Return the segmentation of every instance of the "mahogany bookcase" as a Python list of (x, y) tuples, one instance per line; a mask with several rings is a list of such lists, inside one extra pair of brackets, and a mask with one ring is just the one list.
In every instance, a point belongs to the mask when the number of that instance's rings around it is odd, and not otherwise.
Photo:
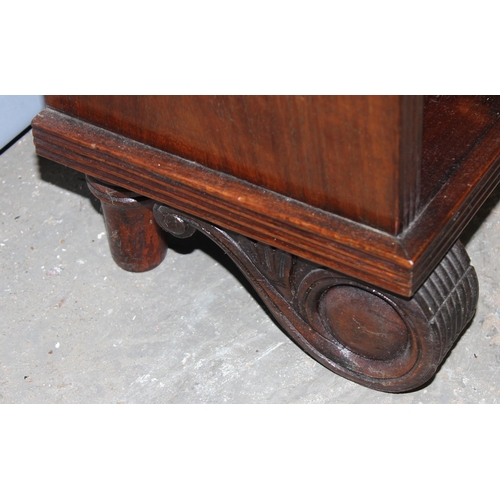
[(338, 374), (374, 389), (399, 393), (419, 387), (432, 378), (448, 351), (474, 315), (478, 298), (478, 280), (458, 236), (500, 180), (500, 98), (496, 96), (46, 96), (46, 107), (31, 123), (37, 154), (87, 174), (90, 190), (101, 200), (112, 256), (121, 268), (143, 272), (160, 264), (167, 250), (165, 230), (177, 237), (187, 237), (199, 230), (217, 242), (240, 268), (287, 334), (315, 359)]

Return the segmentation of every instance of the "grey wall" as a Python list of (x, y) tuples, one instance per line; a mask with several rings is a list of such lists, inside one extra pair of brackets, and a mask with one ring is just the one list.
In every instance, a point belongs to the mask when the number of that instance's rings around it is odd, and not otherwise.
[(0, 95), (0, 150), (5, 146), (30, 125), (31, 121), (44, 107), (44, 101), (43, 96), (31, 95)]

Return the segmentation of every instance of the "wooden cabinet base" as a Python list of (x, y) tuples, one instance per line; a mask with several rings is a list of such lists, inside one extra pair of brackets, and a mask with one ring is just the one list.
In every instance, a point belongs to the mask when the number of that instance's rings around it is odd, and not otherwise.
[(412, 390), (428, 382), (475, 312), (478, 295), (477, 278), (463, 247), (455, 241), (500, 180), (500, 96), (48, 96), (46, 109), (32, 121), (36, 153), (89, 175), (89, 187), (101, 201), (113, 258), (124, 269), (143, 272), (160, 264), (166, 252), (163, 229), (181, 238), (200, 230), (215, 241), (235, 260), (290, 337), (314, 358), (334, 372), (373, 389), (396, 392)]
[(220, 228), (161, 204), (156, 204), (154, 208), (155, 217), (161, 227), (177, 237), (189, 237), (198, 229), (219, 245), (241, 270), (277, 320), (293, 340), (316, 360), (337, 374), (373, 389), (389, 392), (402, 392), (417, 388), (430, 380), (460, 334), (474, 315), (478, 298), (478, 284), (476, 274), (462, 245), (457, 242), (412, 299), (403, 298), (372, 287), (283, 251)]

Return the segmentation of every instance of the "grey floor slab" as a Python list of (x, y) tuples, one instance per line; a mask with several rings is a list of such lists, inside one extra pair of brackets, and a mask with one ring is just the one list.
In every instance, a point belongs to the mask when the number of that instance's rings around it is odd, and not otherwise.
[(477, 314), (431, 383), (417, 391), (399, 395), (376, 392), (343, 379), (323, 368), (297, 347), (273, 321), (235, 267), (216, 246), (200, 235), (187, 240), (172, 240), (165, 263), (149, 273), (130, 274), (117, 267), (110, 257), (99, 206), (88, 190), (82, 174), (36, 156), (30, 132), (0, 156), (1, 216), (0, 243), (0, 403), (497, 403), (500, 398), (500, 272), (498, 264), (500, 247), (500, 188), (495, 191), (462, 236), (476, 269), (481, 289)]

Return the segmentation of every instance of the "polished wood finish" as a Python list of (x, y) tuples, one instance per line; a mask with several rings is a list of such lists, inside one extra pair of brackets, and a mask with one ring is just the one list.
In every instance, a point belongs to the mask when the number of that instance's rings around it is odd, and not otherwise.
[[(406, 207), (406, 218), (411, 219), (406, 229), (395, 235), (291, 198), (220, 171), (187, 160), (109, 131), (50, 108), (43, 111), (33, 122), (33, 132), (38, 153), (53, 160), (174, 207), (211, 222), (389, 291), (405, 296), (412, 296), (428, 277), (454, 243), (463, 229), (500, 179), (500, 120), (490, 107), (499, 101), (467, 97), (462, 99), (427, 101), (423, 111), (424, 121), (422, 158), (429, 162), (423, 166), (416, 177), (413, 167), (408, 170), (410, 179), (403, 195), (413, 199), (413, 208)], [(447, 110), (445, 123), (453, 124), (450, 134), (440, 133), (438, 124), (429, 124), (430, 132), (426, 132), (425, 125), (441, 116), (437, 110), (440, 106)], [(444, 179), (438, 184), (434, 173), (432, 183), (422, 179), (438, 169)], [(481, 134), (473, 140), (469, 137), (471, 128)], [(435, 152), (440, 142), (447, 154)], [(107, 127), (113, 126), (116, 120), (112, 115)], [(420, 148), (417, 140), (415, 151)], [(411, 159), (415, 154), (406, 153)]]
[(167, 250), (167, 244), (165, 234), (156, 223), (152, 211), (154, 202), (135, 193), (113, 186), (108, 185), (91, 177), (87, 177), (87, 183), (90, 190), (101, 202), (108, 241), (113, 259), (123, 269), (133, 272), (146, 272), (156, 267), (164, 260)]
[(479, 96), (125, 96), (48, 96), (48, 107), (33, 120), (33, 134), (38, 154), (88, 174), (91, 191), (102, 201), (112, 255), (121, 267), (136, 271), (154, 267), (164, 258), (166, 247), (160, 227), (177, 237), (190, 237), (197, 229), (215, 241), (236, 263), (289, 336), (314, 358), (336, 373), (370, 388), (397, 393), (419, 387), (431, 378), (475, 312), (478, 298), (478, 281), (464, 248), (456, 239), (500, 179), (500, 97)]
[(395, 234), (408, 225), (415, 212), (421, 151), (422, 116), (422, 96), (271, 96), (47, 96), (46, 101), (49, 106), (103, 128), (204, 166), (233, 176), (307, 204), (390, 233)]
[(154, 210), (156, 219), (162, 228), (178, 237), (190, 237), (196, 229), (216, 242), (241, 270), (277, 320), (293, 340), (315, 359), (334, 372), (367, 387), (388, 392), (403, 392), (419, 387), (432, 377), (457, 338), (474, 314), (478, 298), (478, 286), (476, 274), (462, 245), (458, 243), (453, 247), (414, 296), (410, 300), (370, 287), (283, 251), (222, 229), (166, 206), (158, 204)]
[[(460, 169), (463, 161), (490, 134), (491, 129), (497, 127), (500, 116), (500, 96), (425, 96), (424, 103), (423, 134), (423, 146), (421, 170), (421, 181), (420, 206), (424, 207), (435, 197), (457, 169)], [(495, 142), (499, 140), (498, 133), (491, 136)]]

